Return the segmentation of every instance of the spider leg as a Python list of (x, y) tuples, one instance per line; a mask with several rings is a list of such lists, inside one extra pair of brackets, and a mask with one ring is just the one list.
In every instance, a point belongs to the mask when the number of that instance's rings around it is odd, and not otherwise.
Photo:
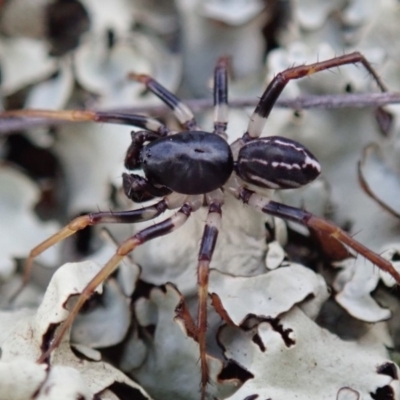
[(184, 127), (187, 131), (199, 130), (193, 114), (189, 107), (186, 105), (178, 98), (159, 83), (154, 79), (148, 75), (143, 74), (129, 73), (128, 78), (145, 84), (146, 88), (156, 95), (158, 97), (171, 109), (178, 120)]
[(107, 112), (84, 110), (52, 110), (30, 109), (24, 109), (22, 110), (13, 110), (2, 112), (0, 114), (0, 118), (17, 117), (22, 117), (45, 118), (64, 121), (75, 122), (101, 122), (135, 126), (158, 134), (161, 136), (165, 136), (171, 134), (171, 131), (163, 124), (157, 120), (146, 116), (115, 112)]
[(125, 241), (117, 248), (116, 252), (105, 265), (92, 279), (87, 285), (79, 296), (70, 313), (59, 330), (48, 348), (42, 354), (37, 361), (39, 363), (45, 362), (55, 348), (59, 346), (65, 334), (71, 326), (75, 318), (86, 301), (94, 292), (97, 287), (103, 282), (113, 273), (124, 258), (138, 246), (154, 238), (165, 235), (172, 232), (177, 229), (185, 223), (193, 211), (195, 211), (202, 206), (202, 196), (189, 196), (185, 198), (184, 204), (180, 208), (175, 215), (140, 231)]
[(214, 98), (214, 133), (226, 137), (226, 132), (228, 120), (228, 74), (227, 70), (229, 61), (227, 57), (221, 57), (217, 62), (214, 72), (214, 88), (213, 92)]
[(21, 287), (18, 290), (12, 297), (12, 300), (16, 298), (29, 281), (31, 271), (34, 259), (39, 255), (49, 248), (88, 226), (92, 226), (102, 223), (134, 223), (153, 219), (162, 213), (168, 208), (175, 208), (174, 205), (169, 205), (168, 198), (167, 196), (166, 198), (152, 205), (135, 210), (112, 212), (100, 212), (92, 213), (78, 217), (73, 220), (67, 225), (59, 231), (32, 249), (29, 254), (24, 267), (24, 273)]
[(325, 219), (318, 217), (304, 210), (273, 201), (252, 191), (242, 187), (243, 188), (231, 188), (231, 192), (244, 203), (253, 207), (264, 213), (302, 224), (334, 239), (349, 247), (367, 259), (382, 270), (389, 273), (400, 285), (400, 275), (390, 262), (360, 243), (340, 228)]
[(215, 247), (221, 223), (221, 211), (222, 199), (217, 197), (210, 202), (206, 224), (204, 229), (198, 259), (198, 302), (197, 329), (200, 354), (201, 374), (201, 398), (205, 399), (206, 389), (209, 379), (209, 375), (206, 353), (207, 308), (208, 291), (209, 273), (209, 267)]
[(267, 119), (276, 101), (289, 81), (293, 79), (298, 79), (325, 70), (344, 65), (361, 63), (376, 82), (378, 86), (384, 93), (387, 89), (376, 72), (362, 54), (358, 52), (354, 52), (348, 54), (336, 57), (328, 60), (290, 68), (276, 75), (267, 87), (262, 96), (250, 120), (247, 131), (243, 136), (242, 140), (247, 141), (258, 137), (261, 135)]

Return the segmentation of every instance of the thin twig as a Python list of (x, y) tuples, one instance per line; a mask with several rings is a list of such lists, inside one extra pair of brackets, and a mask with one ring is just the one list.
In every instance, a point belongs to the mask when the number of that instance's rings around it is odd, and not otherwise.
[[(396, 104), (400, 103), (400, 93), (396, 92), (387, 92), (383, 93), (345, 94), (341, 95), (312, 95), (302, 96), (292, 99), (281, 99), (277, 101), (276, 107), (281, 108), (291, 108), (295, 110), (320, 108), (321, 109), (378, 107), (389, 104)], [(52, 126), (65, 124), (65, 121), (60, 121), (41, 118), (9, 118), (5, 119), (0, 119), (0, 133), (7, 133), (52, 125)], [(157, 117), (162, 117), (171, 111), (165, 105), (151, 105), (149, 106), (107, 110), (111, 111), (127, 112), (133, 114), (148, 114)], [(195, 113), (212, 107), (212, 99), (189, 99), (184, 101)], [(255, 107), (258, 102), (258, 98), (242, 98), (232, 99), (229, 104), (231, 108)]]

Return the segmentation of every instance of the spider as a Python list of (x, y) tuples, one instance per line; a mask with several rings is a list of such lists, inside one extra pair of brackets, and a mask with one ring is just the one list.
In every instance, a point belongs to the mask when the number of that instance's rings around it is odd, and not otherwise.
[(198, 256), (198, 310), (196, 324), (188, 312), (183, 313), (188, 331), (199, 343), (201, 374), (201, 398), (205, 399), (208, 380), (208, 368), (206, 357), (207, 306), (209, 269), (221, 224), (225, 196), (232, 196), (239, 201), (264, 213), (302, 224), (324, 236), (336, 240), (354, 250), (391, 275), (400, 284), (400, 275), (389, 262), (360, 243), (332, 223), (303, 210), (274, 201), (257, 192), (260, 188), (277, 189), (297, 188), (314, 180), (320, 173), (320, 163), (301, 143), (282, 137), (272, 136), (260, 137), (268, 117), (277, 99), (289, 81), (343, 65), (361, 63), (374, 79), (383, 92), (386, 88), (367, 60), (358, 51), (324, 61), (290, 68), (276, 75), (265, 90), (251, 117), (247, 130), (242, 137), (229, 145), (226, 139), (228, 103), (227, 97), (228, 87), (228, 60), (225, 56), (219, 59), (214, 71), (214, 131), (210, 132), (200, 130), (190, 109), (149, 75), (130, 74), (130, 78), (139, 81), (171, 108), (184, 130), (178, 133), (173, 132), (156, 119), (144, 116), (121, 113), (71, 110), (67, 111), (25, 110), (3, 112), (0, 117), (42, 117), (73, 121), (90, 121), (132, 125), (144, 129), (132, 134), (132, 141), (125, 156), (125, 166), (129, 171), (143, 169), (144, 177), (130, 173), (123, 174), (123, 186), (126, 196), (136, 203), (154, 199), (154, 204), (136, 210), (113, 212), (97, 212), (78, 217), (52, 236), (32, 249), (27, 260), (24, 278), (26, 284), (34, 258), (50, 247), (88, 226), (103, 223), (133, 223), (153, 219), (168, 209), (178, 210), (173, 216), (140, 231), (123, 242), (99, 273), (93, 277), (77, 300), (64, 324), (60, 327), (50, 345), (38, 359), (39, 363), (46, 362), (51, 353), (59, 344), (83, 305), (98, 286), (112, 274), (124, 258), (137, 247), (154, 238), (168, 234), (182, 226), (192, 214), (202, 207), (209, 207)]

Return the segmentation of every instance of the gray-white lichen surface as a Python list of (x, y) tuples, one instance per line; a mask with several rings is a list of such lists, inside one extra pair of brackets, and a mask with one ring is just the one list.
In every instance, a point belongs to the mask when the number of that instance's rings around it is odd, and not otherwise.
[[(200, 399), (199, 347), (177, 311), (184, 301), (195, 317), (197, 285), (196, 264), (207, 209), (198, 210), (183, 228), (138, 248), (92, 298), (47, 363), (36, 363), (54, 335), (54, 329), (65, 320), (74, 298), (114, 253), (117, 244), (147, 225), (109, 225), (111, 236), (96, 228), (49, 249), (35, 260), (30, 282), (15, 300), (9, 300), (21, 284), (21, 268), (31, 249), (77, 215), (98, 210), (126, 210), (144, 206), (125, 199), (122, 188), (123, 158), (135, 127), (90, 123), (54, 124), (29, 120), (0, 122), (0, 400), (101, 399)], [(136, 82), (126, 79), (130, 71), (149, 74), (182, 98), (210, 98), (210, 82), (217, 57), (231, 56), (230, 100), (254, 99), (254, 105), (271, 78), (286, 68), (360, 50), (373, 65), (390, 91), (399, 90), (399, 33), (400, 3), (395, 0), (372, 1), (260, 0), (183, 0), (171, 1), (116, 0), (92, 1), (11, 0), (0, 3), (0, 102), (3, 109), (24, 108), (62, 109), (81, 108), (109, 110), (159, 106), (159, 101)], [(335, 260), (306, 228), (259, 214), (226, 194), (221, 231), (211, 266), (207, 356), (210, 382), (206, 389), (208, 399), (340, 399), (400, 399), (399, 362), (400, 305), (395, 280), (361, 257)], [(400, 106), (385, 106), (385, 119), (371, 108), (307, 109), (274, 108), (262, 135), (282, 135), (301, 142), (321, 160), (322, 176), (303, 189), (275, 192), (275, 198), (329, 219), (388, 260), (399, 270)], [(281, 97), (375, 92), (379, 91), (361, 66), (345, 66), (289, 83)], [(229, 143), (243, 135), (254, 107), (230, 109), (228, 129)], [(203, 130), (212, 130), (213, 116), (211, 108), (196, 108), (196, 118)], [(175, 118), (161, 110), (158, 116), (173, 130), (181, 130)], [(170, 215), (166, 213), (146, 224), (150, 226)]]

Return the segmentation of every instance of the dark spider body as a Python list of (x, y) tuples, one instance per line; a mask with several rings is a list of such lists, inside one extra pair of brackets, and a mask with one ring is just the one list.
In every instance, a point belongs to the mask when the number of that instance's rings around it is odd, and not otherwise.
[[(297, 142), (281, 137), (272, 137), (255, 139), (251, 140), (240, 149), (237, 160), (234, 164), (231, 148), (222, 137), (201, 131), (189, 131), (158, 139), (144, 146), (139, 153), (139, 161), (134, 163), (137, 168), (142, 168), (149, 183), (157, 187), (164, 187), (175, 192), (188, 195), (205, 194), (222, 187), (227, 181), (235, 168), (236, 172), (244, 181), (267, 188), (283, 189), (294, 188), (305, 185), (315, 179), (320, 174), (320, 166), (316, 158), (303, 146)], [(128, 158), (125, 164), (131, 163)], [(131, 157), (128, 152), (127, 158)]]
[(151, 184), (164, 186), (173, 191), (183, 194), (194, 195), (208, 193), (224, 185), (232, 173), (233, 169), (233, 156), (229, 145), (222, 137), (201, 131), (188, 131), (171, 136), (163, 137), (144, 146), (140, 154), (140, 162), (147, 179)]
[[(226, 196), (231, 196), (235, 199), (262, 213), (303, 224), (324, 239), (325, 245), (340, 242), (363, 256), (384, 271), (390, 273), (400, 284), (400, 275), (391, 263), (363, 245), (334, 224), (307, 211), (277, 202), (258, 192), (258, 188), (286, 189), (300, 187), (315, 179), (320, 172), (319, 163), (305, 147), (295, 141), (280, 137), (260, 137), (267, 119), (277, 99), (289, 81), (343, 65), (361, 63), (374, 79), (383, 92), (386, 88), (367, 60), (358, 51), (324, 61), (290, 68), (276, 75), (262, 95), (243, 136), (229, 145), (226, 140), (228, 102), (227, 59), (223, 57), (218, 62), (214, 72), (214, 132), (205, 132), (200, 130), (190, 109), (150, 76), (131, 74), (131, 78), (142, 83), (172, 109), (184, 129), (180, 132), (174, 132), (154, 118), (124, 113), (77, 110), (56, 111), (42, 110), (29, 110), (9, 111), (2, 114), (2, 118), (15, 116), (52, 118), (70, 121), (86, 121), (116, 123), (136, 126), (145, 130), (132, 133), (132, 142), (126, 153), (125, 166), (128, 170), (142, 169), (146, 177), (133, 174), (123, 173), (123, 186), (126, 196), (136, 202), (159, 198), (152, 204), (126, 211), (95, 212), (76, 218), (58, 232), (32, 249), (27, 260), (24, 278), (26, 284), (34, 258), (50, 247), (88, 226), (104, 223), (133, 223), (152, 220), (168, 209), (177, 211), (172, 215), (139, 231), (119, 245), (115, 253), (106, 264), (91, 280), (78, 298), (68, 317), (58, 331), (51, 344), (38, 359), (39, 363), (48, 362), (50, 354), (61, 342), (81, 308), (97, 287), (111, 275), (128, 254), (141, 245), (155, 238), (166, 235), (181, 227), (201, 206), (207, 206), (208, 210), (197, 260), (198, 300), (198, 310), (196, 323), (183, 305), (177, 313), (183, 322), (188, 333), (199, 345), (201, 376), (201, 398), (206, 399), (206, 389), (209, 379), (206, 343), (208, 286), (209, 270), (222, 221), (222, 217)], [(227, 313), (214, 301), (214, 306), (224, 320)]]

